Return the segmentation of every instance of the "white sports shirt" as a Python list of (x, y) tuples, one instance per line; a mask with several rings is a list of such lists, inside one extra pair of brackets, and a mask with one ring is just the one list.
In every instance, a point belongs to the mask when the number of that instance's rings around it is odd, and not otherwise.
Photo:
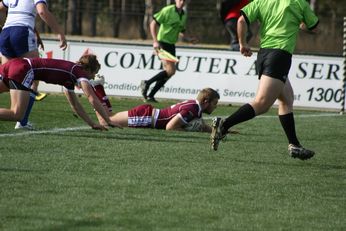
[(14, 26), (26, 26), (32, 29), (33, 30), (35, 26), (35, 20), (37, 12), (36, 11), (36, 5), (40, 3), (42, 3), (47, 4), (46, 0), (3, 0), (3, 5), (8, 8), (8, 14), (3, 28)]

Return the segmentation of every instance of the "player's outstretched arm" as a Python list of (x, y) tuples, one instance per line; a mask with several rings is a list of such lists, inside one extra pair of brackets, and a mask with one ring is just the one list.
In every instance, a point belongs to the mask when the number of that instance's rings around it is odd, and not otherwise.
[(89, 82), (85, 81), (81, 81), (81, 87), (83, 91), (89, 102), (98, 113), (103, 119), (106, 122), (108, 126), (112, 127), (116, 127), (121, 128), (121, 127), (119, 124), (115, 123), (110, 120), (109, 115), (103, 106), (100, 101), (95, 94)]
[(38, 3), (36, 6), (36, 8), (37, 12), (40, 17), (54, 32), (58, 34), (58, 36), (60, 43), (59, 47), (63, 50), (64, 50), (67, 48), (67, 44), (65, 36), (65, 34), (62, 28), (58, 23), (56, 19), (53, 14), (49, 11), (45, 3)]
[(65, 92), (64, 92), (72, 108), (78, 115), (80, 117), (93, 129), (102, 130), (106, 130), (108, 129), (103, 126), (95, 123), (94, 122), (88, 115), (78, 100), (78, 99), (74, 91), (71, 91), (65, 90)]

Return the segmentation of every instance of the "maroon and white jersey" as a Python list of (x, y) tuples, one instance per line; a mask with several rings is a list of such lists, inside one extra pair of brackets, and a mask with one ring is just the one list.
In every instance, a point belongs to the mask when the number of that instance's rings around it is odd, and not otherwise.
[(26, 87), (30, 87), (33, 80), (38, 80), (43, 81), (50, 84), (54, 84), (61, 85), (70, 90), (74, 90), (75, 85), (79, 85), (80, 81), (84, 80), (88, 82), (88, 74), (76, 63), (64, 60), (52, 59), (33, 58), (29, 59), (25, 58), (17, 58), (11, 60), (5, 64), (0, 66), (0, 74), (4, 80), (5, 79), (8, 78), (20, 83)]
[(154, 127), (160, 129), (165, 129), (167, 124), (171, 119), (177, 115), (180, 117), (183, 122), (187, 124), (191, 121), (196, 118), (201, 118), (202, 116), (202, 109), (197, 100), (187, 100), (163, 109), (159, 109), (155, 110), (154, 115)]

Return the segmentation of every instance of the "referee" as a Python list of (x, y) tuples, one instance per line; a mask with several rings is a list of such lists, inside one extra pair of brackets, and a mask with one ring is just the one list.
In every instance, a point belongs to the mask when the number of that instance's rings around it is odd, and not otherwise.
[(311, 158), (315, 152), (302, 147), (296, 135), (293, 111), (293, 103), (294, 99), (293, 90), (289, 80), (288, 75), (291, 65), (292, 54), (295, 48), (299, 29), (307, 29), (311, 31), (315, 31), (319, 21), (317, 17), (311, 9), (306, 0), (254, 0), (241, 10), (241, 16), (238, 21), (238, 32), (241, 54), (247, 57), (252, 56), (252, 51), (246, 40), (246, 34), (251, 23), (259, 21), (261, 26), (260, 33), (260, 49), (257, 56), (257, 68), (259, 75), (259, 84), (255, 99), (250, 103), (244, 105), (223, 121), (219, 119), (214, 119), (214, 127), (211, 137), (212, 148), (216, 150), (220, 141), (225, 135), (228, 129), (237, 124), (251, 119), (268, 111), (277, 99), (278, 101), (278, 116), (289, 143), (288, 148), (289, 155), (294, 158), (298, 158), (303, 160)]

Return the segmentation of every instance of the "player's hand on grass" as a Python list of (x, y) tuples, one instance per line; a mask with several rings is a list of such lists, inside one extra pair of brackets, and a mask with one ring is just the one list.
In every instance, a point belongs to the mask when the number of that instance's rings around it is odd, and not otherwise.
[(120, 125), (114, 122), (110, 122), (110, 124), (109, 122), (107, 126), (114, 128), (122, 128), (120, 129), (124, 128)]
[(92, 129), (96, 130), (107, 131), (108, 129), (104, 126), (99, 124), (95, 124), (91, 126), (92, 128)]

